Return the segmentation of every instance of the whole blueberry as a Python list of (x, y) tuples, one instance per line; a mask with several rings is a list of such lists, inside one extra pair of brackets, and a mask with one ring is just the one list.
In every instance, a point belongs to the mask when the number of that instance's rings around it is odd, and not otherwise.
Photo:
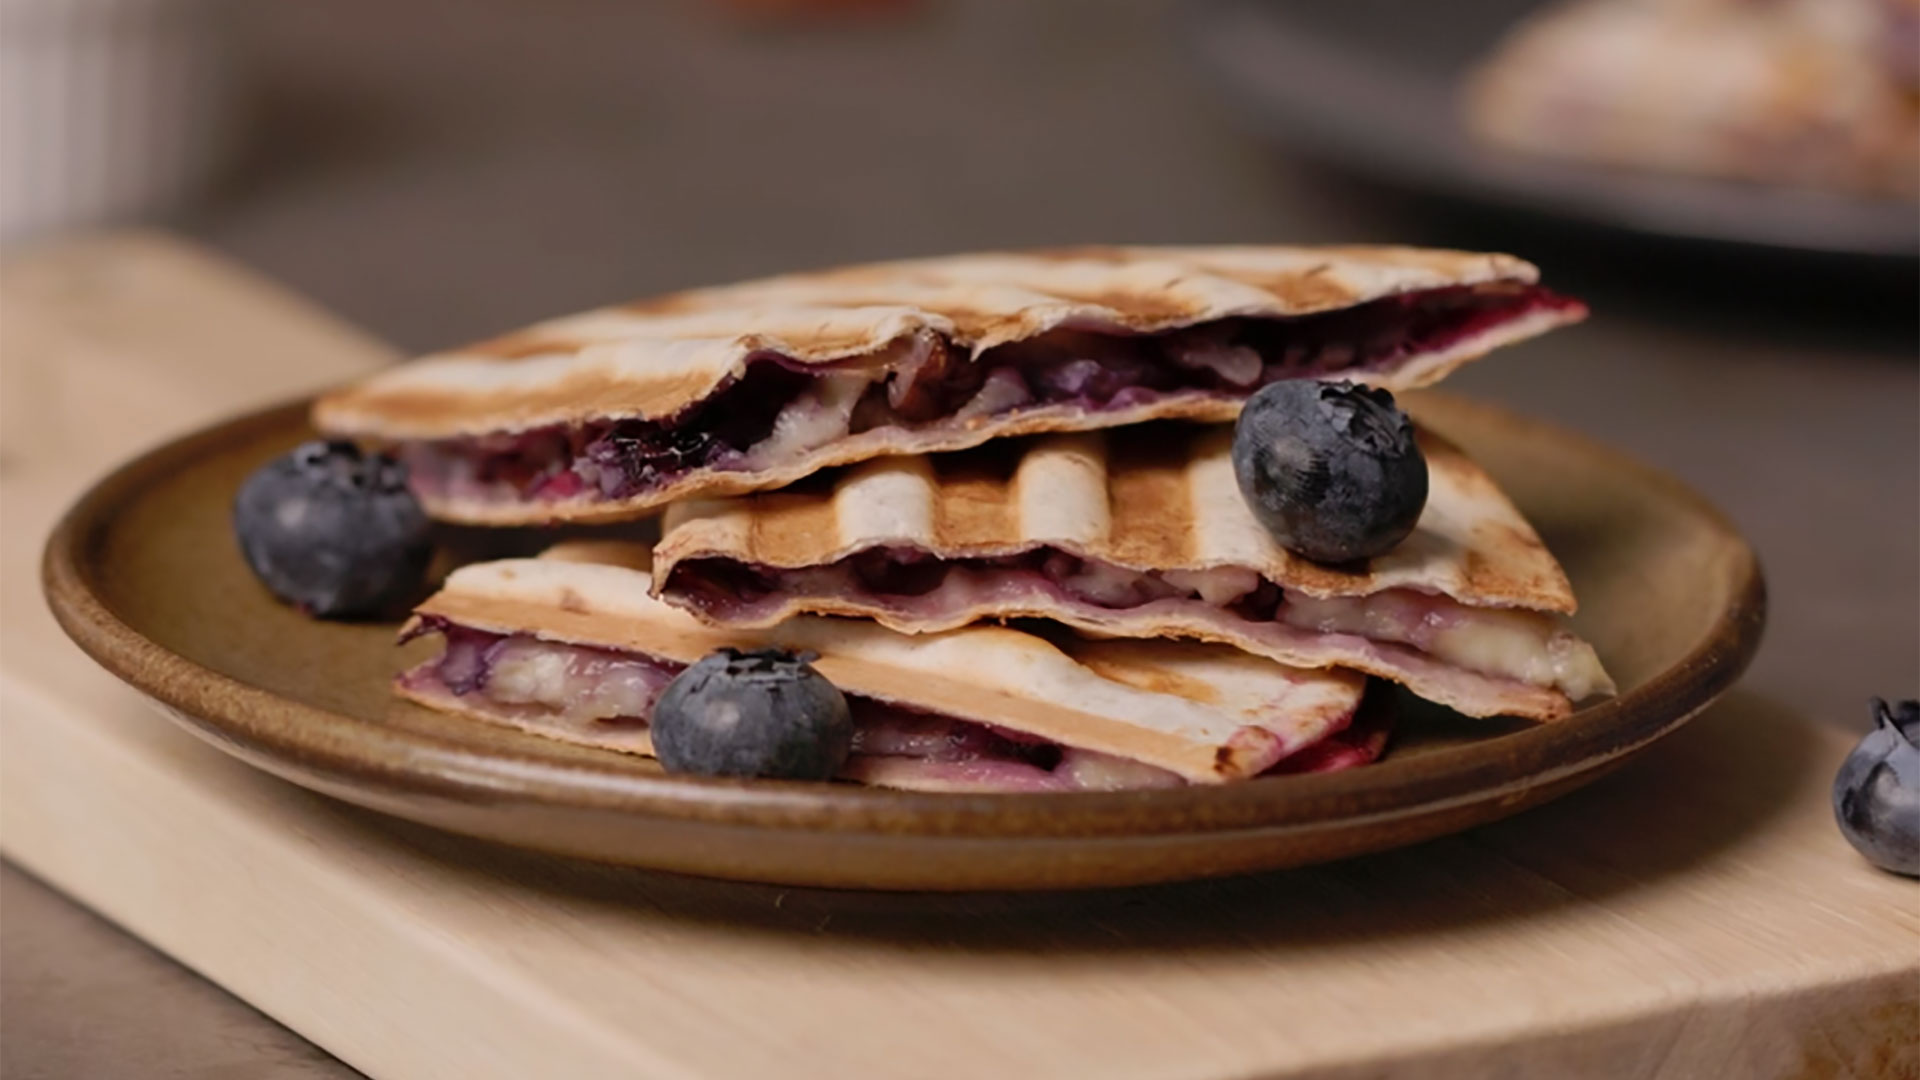
[(834, 685), (809, 665), (810, 656), (797, 656), (774, 648), (746, 652), (726, 647), (689, 666), (666, 687), (655, 705), (651, 726), (655, 754), (668, 771), (700, 775), (822, 780), (833, 778), (845, 762), (851, 750), (853, 728), (847, 700)]
[(1845, 759), (1836, 777), (1832, 793), (1834, 812), (1842, 833), (1861, 854), (1880, 867), (1903, 875), (1920, 877), (1920, 746), (1920, 701), (1904, 701), (1892, 709), (1877, 697), (1872, 703), (1877, 724)]
[(1412, 532), (1428, 499), (1428, 469), (1409, 418), (1396, 407), (1390, 392), (1351, 383), (1296, 379), (1271, 383), (1248, 399), (1235, 428), (1232, 459), (1240, 490), (1253, 513), (1286, 550), (1317, 562), (1341, 563), (1374, 557), (1392, 549)]
[(304, 444), (258, 469), (242, 484), (233, 505), (233, 524), (244, 558), (256, 576), (279, 598), (317, 617), (341, 617), (383, 614), (418, 597), (431, 555), (430, 521), (406, 486), (404, 468), (390, 456), (364, 453), (351, 443), (313, 441)]

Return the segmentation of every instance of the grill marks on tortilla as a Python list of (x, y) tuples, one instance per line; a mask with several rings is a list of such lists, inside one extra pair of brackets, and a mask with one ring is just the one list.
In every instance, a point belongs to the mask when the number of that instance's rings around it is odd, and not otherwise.
[[(663, 575), (681, 560), (712, 557), (775, 567), (825, 566), (867, 547), (916, 548), (947, 559), (989, 558), (1039, 547), (1055, 547), (1088, 558), (1149, 570), (1244, 566), (1288, 589), (1319, 595), (1366, 595), (1398, 587), (1446, 595), (1467, 604), (1572, 613), (1574, 596), (1562, 569), (1518, 511), (1459, 449), (1423, 431), (1431, 481), (1429, 504), (1414, 534), (1394, 551), (1363, 566), (1331, 567), (1295, 558), (1280, 548), (1247, 509), (1231, 467), (1231, 428), (1162, 423), (1116, 431), (1006, 439), (966, 452), (878, 460), (819, 479), (832, 487), (701, 501), (672, 511), (656, 556)], [(794, 504), (809, 502), (819, 507), (809, 513)]]
[(749, 531), (749, 543), (758, 550), (816, 551), (821, 549), (823, 540), (829, 540), (839, 534), (833, 501), (798, 495), (768, 495), (761, 511), (752, 518)]
[(1534, 267), (1510, 256), (1395, 248), (1101, 248), (961, 256), (845, 268), (688, 291), (556, 319), (381, 374), (321, 400), (315, 419), (329, 433), (397, 440), (484, 434), (593, 419), (671, 416), (739, 374), (756, 350), (778, 352), (801, 364), (841, 363), (922, 331), (948, 335), (960, 349), (972, 352), (1060, 328), (1104, 327), (1151, 331), (1233, 317), (1290, 318), (1350, 307), (1382, 297), (1451, 287), (1528, 286), (1538, 278)]
[[(631, 568), (646, 559), (645, 544), (561, 544), (538, 559), (467, 565), (451, 575), (442, 590), (419, 607), (419, 616), (500, 634), (519, 634), (589, 647), (634, 652), (674, 663), (689, 663), (723, 643), (749, 648), (768, 644), (817, 652), (819, 670), (848, 693), (1000, 727), (1157, 765), (1199, 782), (1215, 782), (1260, 772), (1284, 754), (1319, 741), (1346, 724), (1364, 692), (1364, 677), (1347, 671), (1304, 671), (1266, 662), (1229, 650), (1167, 642), (1134, 651), (1091, 642), (1085, 648), (1104, 659), (1101, 671), (1039, 637), (1004, 628), (983, 626), (906, 638), (867, 622), (800, 618), (763, 631), (730, 631), (709, 627), (650, 597), (648, 576)], [(593, 613), (575, 613), (560, 604), (567, 591), (594, 598)], [(1154, 670), (1135, 670), (1134, 659)]]
[(940, 482), (935, 494), (933, 539), (940, 549), (975, 547), (995, 547), (1018, 540), (1017, 514), (1005, 496), (1006, 474), (993, 454), (959, 456), (940, 470)]
[(1114, 640), (1075, 642), (1066, 649), (1076, 662), (1104, 678), (1150, 692), (1167, 694), (1207, 704), (1220, 702), (1220, 693), (1212, 683), (1176, 669), (1163, 661), (1182, 655), (1182, 651), (1210, 648), (1189, 642)]
[(1106, 550), (1116, 563), (1151, 567), (1190, 565), (1195, 549), (1195, 517), (1184, 456), (1163, 446), (1161, 432), (1151, 432), (1110, 440), (1107, 445), (1112, 465), (1107, 485), (1112, 527)]
[(1352, 286), (1337, 277), (1330, 266), (1323, 264), (1302, 275), (1285, 274), (1256, 279), (1252, 283), (1293, 306), (1305, 310), (1322, 310), (1338, 306), (1353, 293)]
[[(778, 554), (785, 565), (832, 561), (835, 550), (875, 537), (907, 538), (935, 553), (966, 551), (1013, 552), (1041, 540), (1069, 543), (1141, 565), (1180, 565), (1193, 557), (1197, 523), (1179, 442), (1194, 432), (1172, 427), (1141, 437), (1109, 441), (1096, 434), (1001, 442), (955, 454), (885, 460), (849, 470), (830, 496), (811, 500), (832, 503), (831, 521), (805, 515), (777, 494), (749, 497), (754, 521), (753, 550)], [(1164, 440), (1173, 440), (1176, 452), (1166, 455)]]
[(1203, 299), (1195, 298), (1180, 302), (1180, 278), (1164, 282), (1159, 288), (1131, 290), (1110, 289), (1081, 291), (1055, 288), (1055, 294), (1074, 303), (1094, 306), (1113, 312), (1119, 325), (1136, 328), (1156, 328), (1187, 324), (1202, 320), (1207, 306)]
[(583, 342), (540, 332), (536, 330), (516, 332), (468, 346), (462, 351), (469, 355), (505, 361), (519, 360), (539, 356), (575, 353), (583, 346)]
[[(465, 398), (468, 406), (497, 417), (504, 428), (532, 428), (556, 410), (577, 408), (601, 416), (658, 415), (678, 407), (678, 403), (705, 396), (715, 385), (714, 379), (700, 373), (668, 374), (639, 380), (612, 370), (585, 368), (572, 371), (557, 382), (514, 384), (489, 391), (472, 393)], [(415, 419), (431, 423), (446, 413), (445, 394), (426, 387), (400, 387), (383, 392), (380, 403), (382, 413), (402, 423)], [(499, 358), (482, 362), (499, 363), (509, 358)]]

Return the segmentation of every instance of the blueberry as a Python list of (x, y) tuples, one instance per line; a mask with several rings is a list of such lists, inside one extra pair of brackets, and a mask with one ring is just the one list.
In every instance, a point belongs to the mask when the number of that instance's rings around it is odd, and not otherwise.
[(1904, 701), (1892, 709), (1877, 697), (1872, 703), (1878, 727), (1864, 737), (1844, 761), (1836, 777), (1832, 793), (1834, 812), (1843, 835), (1863, 856), (1886, 870), (1920, 878), (1920, 746), (1920, 701)]
[(1271, 383), (1249, 399), (1236, 425), (1232, 458), (1241, 493), (1256, 517), (1288, 551), (1322, 563), (1342, 563), (1382, 555), (1407, 537), (1415, 527), (1428, 496), (1428, 471), (1409, 418), (1396, 407), (1390, 392), (1346, 382), (1294, 379)]
[(850, 753), (853, 729), (848, 705), (842, 693), (809, 665), (810, 655), (796, 656), (773, 648), (746, 652), (726, 647), (688, 667), (667, 686), (656, 703), (651, 725), (655, 754), (667, 771), (702, 775), (824, 780), (836, 775)]
[(431, 555), (428, 518), (406, 486), (404, 468), (390, 456), (363, 453), (351, 443), (313, 441), (300, 446), (260, 468), (243, 482), (233, 505), (233, 524), (243, 555), (256, 576), (279, 598), (319, 618), (384, 614), (418, 596)]

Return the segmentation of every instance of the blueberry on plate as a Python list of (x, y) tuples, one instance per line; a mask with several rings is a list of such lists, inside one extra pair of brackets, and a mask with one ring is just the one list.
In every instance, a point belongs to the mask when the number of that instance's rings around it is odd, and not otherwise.
[(1428, 469), (1410, 421), (1387, 391), (1351, 383), (1300, 379), (1271, 383), (1249, 398), (1236, 425), (1232, 458), (1240, 490), (1253, 513), (1287, 551), (1318, 562), (1341, 563), (1370, 558), (1388, 552), (1412, 532), (1428, 499)]
[(1833, 806), (1840, 829), (1852, 846), (1873, 863), (1887, 870), (1910, 876), (1920, 876), (1920, 745), (1920, 701), (1904, 701), (1892, 708), (1878, 698), (1872, 701), (1877, 728), (1865, 736), (1844, 761), (1836, 777), (1832, 793)]
[(313, 441), (302, 445), (255, 471), (241, 486), (233, 505), (233, 524), (242, 553), (256, 576), (280, 599), (318, 617), (350, 617), (383, 614), (418, 597), (432, 552), (429, 519), (406, 486), (404, 468), (390, 456), (364, 453), (351, 443)]
[(825, 780), (837, 774), (851, 751), (853, 728), (848, 705), (840, 690), (808, 664), (811, 657), (770, 649), (750, 651), (723, 648), (685, 669), (664, 689), (654, 708), (651, 730), (655, 754), (667, 771), (699, 775)]

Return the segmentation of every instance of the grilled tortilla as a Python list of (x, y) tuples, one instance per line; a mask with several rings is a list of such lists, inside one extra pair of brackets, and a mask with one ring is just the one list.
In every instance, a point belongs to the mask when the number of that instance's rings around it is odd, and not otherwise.
[(1230, 649), (1187, 642), (1051, 642), (1010, 628), (977, 627), (918, 637), (898, 634), (868, 622), (802, 617), (765, 631), (718, 630), (650, 597), (645, 546), (602, 541), (565, 543), (539, 557), (464, 566), (418, 609), (404, 636), (438, 632), (447, 644), (441, 654), (401, 676), (396, 691), (425, 705), (513, 725), (565, 741), (646, 754), (652, 749), (644, 726), (658, 692), (681, 668), (717, 648), (775, 646), (818, 653), (815, 667), (848, 695), (856, 720), (855, 754), (844, 777), (887, 786), (974, 791), (1113, 789), (1241, 780), (1263, 772), (1353, 765), (1376, 755), (1385, 739), (1378, 715), (1350, 730), (1366, 681), (1356, 672), (1295, 670)]
[(1230, 420), (1253, 389), (1277, 378), (1335, 376), (1402, 389), (1429, 384), (1483, 352), (1584, 317), (1584, 306), (1539, 287), (1536, 268), (1511, 256), (1399, 248), (1220, 247), (1216, 248), (1113, 248), (954, 257), (851, 267), (686, 292), (542, 323), (524, 331), (396, 368), (322, 398), (312, 416), (322, 432), (395, 446), (430, 514), (479, 525), (622, 520), (644, 515), (678, 498), (777, 488), (825, 467), (895, 454), (959, 449), (1014, 434), (1114, 427), (1156, 418)]
[(1393, 550), (1360, 566), (1328, 567), (1291, 555), (1255, 520), (1238, 489), (1231, 462), (1231, 426), (1170, 425), (1012, 440), (962, 453), (873, 461), (803, 489), (683, 503), (669, 508), (655, 556), (656, 584), (665, 599), (719, 625), (766, 628), (796, 613), (866, 616), (904, 632), (935, 632), (990, 619), (1042, 617), (1101, 634), (1139, 638), (1184, 637), (1224, 643), (1294, 666), (1351, 668), (1401, 682), (1420, 696), (1474, 716), (1511, 715), (1551, 721), (1571, 713), (1571, 701), (1613, 690), (1592, 649), (1551, 617), (1576, 608), (1565, 573), (1517, 509), (1459, 449), (1428, 431), (1418, 433), (1430, 472), (1430, 496), (1415, 531)]

